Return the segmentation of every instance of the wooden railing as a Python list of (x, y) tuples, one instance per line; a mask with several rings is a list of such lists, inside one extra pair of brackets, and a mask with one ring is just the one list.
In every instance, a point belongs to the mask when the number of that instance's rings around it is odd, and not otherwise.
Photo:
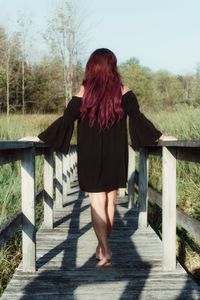
[[(77, 163), (76, 145), (71, 145), (68, 154), (64, 155), (57, 152), (53, 152), (53, 149), (42, 143), (26, 142), (6, 142), (0, 142), (0, 165), (2, 165), (20, 160), (21, 164), (21, 210), (16, 213), (4, 224), (0, 227), (0, 244), (3, 245), (15, 232), (19, 225), (22, 225), (22, 245), (23, 271), (30, 272), (34, 272), (36, 269), (36, 232), (35, 221), (36, 201), (44, 198), (44, 220), (42, 226), (49, 229), (53, 229), (53, 204), (57, 207), (63, 207), (63, 200), (66, 195), (75, 171)], [(35, 181), (36, 183), (35, 172), (35, 158), (39, 155), (44, 155), (43, 189), (38, 193), (36, 195)], [(54, 185), (56, 190), (56, 198), (54, 204), (53, 197), (53, 191)], [(55, 170), (55, 177), (54, 174), (54, 168)]]
[[(21, 162), (21, 192), (22, 210), (18, 212), (0, 228), (0, 243), (1, 245), (11, 237), (19, 226), (22, 225), (22, 241), (23, 271), (32, 272), (36, 271), (36, 238), (35, 217), (36, 201), (44, 198), (44, 215), (43, 228), (53, 229), (53, 206), (60, 208), (63, 207), (63, 202), (69, 188), (71, 180), (76, 169), (77, 161), (76, 145), (70, 145), (70, 149), (68, 155), (63, 155), (57, 152), (53, 152), (53, 149), (42, 143), (26, 142), (6, 142), (0, 142), (0, 165), (2, 165), (20, 160)], [(172, 270), (176, 268), (176, 224), (177, 222), (199, 240), (200, 223), (188, 216), (179, 209), (176, 208), (176, 159), (196, 162), (200, 162), (200, 142), (184, 141), (175, 141), (173, 142), (163, 142), (156, 146), (150, 146), (139, 149), (139, 178), (138, 182), (139, 190), (139, 209), (138, 228), (146, 228), (148, 224), (147, 216), (148, 202), (148, 198), (158, 204), (162, 207), (163, 270)], [(148, 188), (148, 163), (150, 155), (157, 155), (162, 156), (162, 196)], [(129, 207), (133, 207), (134, 201), (135, 183), (135, 152), (129, 145), (128, 189)], [(35, 187), (35, 158), (39, 155), (44, 155), (44, 170), (43, 189), (37, 193)], [(53, 189), (55, 185), (55, 200), (53, 202)]]
[[(138, 226), (140, 228), (146, 228), (148, 224), (147, 215), (148, 211), (148, 199), (159, 205), (162, 209), (162, 238), (163, 260), (162, 266), (164, 270), (174, 270), (176, 267), (176, 224), (179, 224), (198, 240), (200, 240), (200, 223), (189, 216), (179, 208), (176, 208), (176, 161), (181, 160), (199, 163), (200, 161), (200, 141), (170, 141), (168, 142), (161, 142), (156, 146), (150, 146), (139, 149), (139, 175), (138, 184), (139, 196), (138, 207), (139, 211)], [(160, 194), (148, 186), (149, 155), (157, 155), (162, 157), (162, 193)], [(129, 207), (134, 207), (135, 179), (135, 152), (129, 145), (129, 160), (128, 183)]]

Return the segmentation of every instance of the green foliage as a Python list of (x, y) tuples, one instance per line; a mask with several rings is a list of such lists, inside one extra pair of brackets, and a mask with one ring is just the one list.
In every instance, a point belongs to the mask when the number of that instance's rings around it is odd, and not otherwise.
[(163, 70), (156, 73), (155, 73), (153, 82), (154, 92), (154, 97), (156, 100), (158, 105), (161, 104), (165, 106), (166, 107), (170, 107), (177, 103), (181, 103), (183, 99), (184, 95), (184, 91), (182, 82), (179, 80), (178, 76), (174, 76), (172, 75), (167, 71)]
[(174, 105), (178, 105), (183, 103), (188, 104), (193, 106), (197, 106), (200, 100), (200, 65), (197, 64), (196, 74), (176, 75), (172, 74), (166, 70), (160, 70), (157, 72), (153, 72), (148, 68), (144, 66), (140, 65), (139, 60), (133, 57), (128, 60), (120, 65), (119, 68), (124, 84), (134, 91), (140, 102), (142, 108), (152, 108), (155, 110), (159, 111), (164, 108), (165, 110), (170, 109), (174, 107)]
[(120, 72), (122, 76), (123, 80), (128, 87), (134, 91), (139, 98), (143, 105), (147, 103), (148, 103), (152, 104), (153, 100), (153, 85), (152, 87), (153, 80), (153, 76), (151, 70), (145, 67), (140, 66), (139, 62), (136, 58), (132, 58), (127, 61), (127, 62), (120, 65), (119, 68)]

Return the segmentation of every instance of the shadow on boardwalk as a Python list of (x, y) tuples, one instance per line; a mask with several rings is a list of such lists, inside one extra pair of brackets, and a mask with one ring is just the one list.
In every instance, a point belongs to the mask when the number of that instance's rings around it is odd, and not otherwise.
[[(68, 202), (65, 207), (72, 207), (70, 213), (55, 222), (55, 229), (60, 226), (65, 222), (69, 222), (68, 237), (37, 260), (38, 271), (35, 276), (26, 277), (28, 274), (20, 275), (24, 280), (31, 279), (28, 283), (24, 283), (24, 288), (20, 290), (24, 294), (18, 298), (22, 300), (31, 299), (37, 300), (46, 299), (54, 300), (67, 299), (100, 299), (104, 300), (111, 299), (146, 299), (150, 300), (173, 299), (181, 300), (188, 299), (200, 299), (192, 296), (192, 290), (191, 281), (184, 280), (184, 291), (178, 290), (175, 297), (171, 298), (170, 289), (176, 289), (176, 281), (180, 276), (177, 272), (172, 279), (168, 273), (166, 278), (160, 278), (160, 261), (144, 261), (138, 252), (137, 248), (132, 239), (137, 230), (137, 215), (135, 211), (126, 209), (124, 203), (118, 203), (116, 211), (116, 216), (112, 234), (109, 239), (109, 243), (113, 254), (113, 263), (112, 267), (106, 268), (96, 268), (96, 264), (95, 253), (87, 250), (95, 250), (96, 242), (86, 238), (91, 235), (90, 206), (86, 200), (84, 194), (79, 191), (78, 198), (76, 194), (76, 200)], [(85, 261), (81, 264), (77, 264), (78, 254), (80, 251), (78, 243), (80, 239), (85, 241), (82, 245), (81, 254), (84, 254)], [(81, 213), (85, 213), (87, 222), (80, 224)], [(62, 260), (56, 265), (56, 257), (63, 252)], [(157, 273), (154, 269), (154, 277), (150, 278), (152, 268), (157, 268)], [(148, 239), (148, 235), (141, 237), (141, 243)], [(51, 264), (51, 260), (54, 260), (55, 266)], [(157, 287), (151, 291), (151, 286)], [(61, 231), (65, 233), (66, 228)], [(51, 265), (47, 268), (49, 261)], [(164, 297), (160, 298), (161, 293)], [(144, 243), (144, 252), (146, 251)]]

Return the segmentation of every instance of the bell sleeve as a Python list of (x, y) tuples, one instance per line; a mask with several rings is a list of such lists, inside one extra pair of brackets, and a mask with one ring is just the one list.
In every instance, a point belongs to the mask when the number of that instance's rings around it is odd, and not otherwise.
[(137, 99), (134, 93), (131, 91), (130, 95), (127, 99), (126, 105), (127, 113), (129, 116), (129, 129), (132, 146), (135, 150), (140, 148), (141, 147), (151, 145), (156, 145), (156, 143), (159, 138), (162, 134), (162, 132), (156, 128), (152, 122), (148, 119), (146, 117), (143, 113), (141, 113)]
[(74, 122), (78, 116), (78, 100), (73, 98), (72, 98), (65, 109), (63, 115), (57, 119), (48, 127), (45, 130), (38, 134), (38, 138), (42, 141), (53, 147), (55, 150), (60, 152), (64, 154), (67, 154), (69, 150), (70, 143), (72, 136), (74, 128)]

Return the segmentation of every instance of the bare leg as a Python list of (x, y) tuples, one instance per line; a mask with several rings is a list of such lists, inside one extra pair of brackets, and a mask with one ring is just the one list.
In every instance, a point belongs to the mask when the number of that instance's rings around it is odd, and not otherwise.
[[(117, 190), (112, 190), (114, 191), (106, 192), (106, 209), (107, 227), (107, 237), (109, 237), (110, 233), (111, 233), (114, 222), (115, 208), (116, 202)], [(100, 259), (102, 258), (102, 249), (100, 245), (100, 243), (99, 242), (96, 251), (96, 257)]]
[(106, 193), (107, 195), (106, 211), (107, 215), (107, 232), (109, 238), (110, 233), (111, 233), (114, 222), (115, 209), (116, 203), (117, 190), (114, 190)]
[[(108, 245), (107, 234), (107, 223), (106, 204), (106, 200), (107, 200), (106, 196), (106, 192), (100, 192), (98, 193), (89, 193), (88, 192), (91, 205), (91, 214), (92, 224), (100, 246), (102, 250), (102, 264), (106, 263), (109, 258), (110, 260), (110, 250)], [(101, 265), (101, 263), (98, 264)]]

